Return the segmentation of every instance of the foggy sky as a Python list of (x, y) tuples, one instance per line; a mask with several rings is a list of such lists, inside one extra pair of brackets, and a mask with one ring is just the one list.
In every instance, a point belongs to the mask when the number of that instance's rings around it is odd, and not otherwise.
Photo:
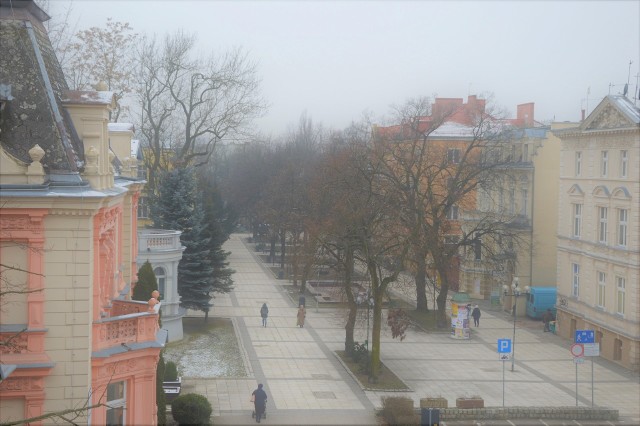
[[(535, 102), (535, 120), (578, 121), (583, 107), (591, 111), (605, 95), (621, 93), (630, 73), (630, 94), (636, 92), (640, 60), (640, 1), (473, 1), (260, 1), (92, 1), (73, 1), (73, 21), (78, 21), (78, 29), (105, 25), (107, 17), (130, 23), (136, 32), (161, 35), (181, 28), (197, 35), (199, 48), (204, 52), (222, 52), (238, 45), (247, 50), (259, 66), (263, 94), (270, 106), (266, 116), (256, 122), (263, 133), (276, 136), (285, 132), (305, 110), (312, 119), (328, 128), (343, 128), (367, 111), (378, 117), (389, 116), (391, 104), (400, 104), (411, 97), (430, 96), (466, 98), (469, 94), (493, 96), (493, 101), (515, 115), (516, 104)], [(67, 1), (53, 0), (51, 15), (65, 8)]]

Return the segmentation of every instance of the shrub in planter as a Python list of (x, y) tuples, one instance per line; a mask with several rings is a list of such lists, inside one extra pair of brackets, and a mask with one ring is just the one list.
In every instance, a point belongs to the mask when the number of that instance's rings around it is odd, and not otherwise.
[(426, 398), (421, 398), (420, 401), (420, 407), (423, 408), (448, 408), (448, 402), (446, 398), (440, 397), (428, 397)]
[(177, 367), (175, 363), (171, 361), (167, 361), (165, 365), (164, 381), (168, 382), (171, 381), (175, 381), (179, 378), (178, 377)]
[(419, 425), (419, 418), (414, 411), (413, 402), (412, 398), (402, 397), (382, 397), (382, 416), (389, 425)]
[(210, 402), (203, 396), (198, 394), (190, 393), (177, 397), (171, 404), (172, 417), (181, 425), (209, 425), (212, 408)]
[(461, 397), (456, 399), (456, 408), (467, 409), (480, 408), (484, 408), (484, 402), (483, 398), (479, 397)]

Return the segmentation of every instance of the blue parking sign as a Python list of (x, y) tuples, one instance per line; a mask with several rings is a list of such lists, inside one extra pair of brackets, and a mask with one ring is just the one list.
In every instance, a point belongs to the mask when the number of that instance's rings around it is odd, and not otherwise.
[(510, 353), (512, 352), (511, 339), (499, 339), (497, 340), (498, 348), (498, 353)]
[(595, 338), (594, 331), (592, 330), (576, 330), (575, 335), (575, 343), (581, 343), (579, 344), (590, 343), (595, 343)]

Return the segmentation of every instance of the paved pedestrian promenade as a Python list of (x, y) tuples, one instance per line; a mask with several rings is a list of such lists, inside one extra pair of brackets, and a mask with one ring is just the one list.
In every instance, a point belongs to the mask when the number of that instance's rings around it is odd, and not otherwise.
[[(230, 251), (230, 267), (236, 270), (233, 293), (216, 297), (211, 316), (232, 318), (245, 359), (247, 378), (199, 379), (185, 385), (185, 391), (203, 394), (212, 402), (214, 425), (256, 424), (251, 418), (250, 393), (262, 382), (268, 395), (267, 417), (263, 424), (288, 425), (375, 425), (374, 408), (381, 408), (381, 396), (400, 395), (411, 397), (418, 407), (420, 397), (445, 396), (454, 407), (456, 397), (478, 395), (484, 398), (486, 406), (501, 406), (503, 399), (503, 366), (497, 355), (497, 338), (512, 338), (513, 323), (507, 314), (484, 307), (479, 328), (472, 328), (472, 339), (463, 341), (451, 339), (448, 333), (428, 333), (411, 329), (403, 342), (392, 339), (389, 330), (383, 330), (381, 355), (383, 362), (405, 381), (413, 392), (382, 392), (362, 391), (333, 354), (344, 347), (344, 315), (339, 309), (316, 307), (313, 301), (307, 300), (307, 320), (303, 329), (296, 327), (297, 300), (292, 300), (283, 288), (287, 281), (275, 279), (243, 242), (244, 235), (234, 234), (223, 249)], [(541, 322), (517, 320), (515, 369), (512, 373), (510, 361), (505, 365), (504, 398), (505, 406), (576, 406), (576, 369), (569, 351), (571, 342), (550, 333), (543, 333)], [(640, 375), (598, 358), (593, 364), (594, 404), (618, 409), (624, 424), (640, 424)], [(578, 404), (583, 407), (592, 405), (591, 362), (578, 366)], [(261, 326), (260, 308), (264, 302), (269, 306), (268, 327)], [(360, 321), (355, 340), (364, 341), (366, 337), (366, 321)]]

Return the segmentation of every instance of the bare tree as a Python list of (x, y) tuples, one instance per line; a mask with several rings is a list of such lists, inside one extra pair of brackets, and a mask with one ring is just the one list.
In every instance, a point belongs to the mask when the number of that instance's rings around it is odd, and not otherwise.
[(120, 116), (126, 109), (122, 99), (133, 91), (135, 63), (135, 54), (138, 35), (133, 32), (133, 28), (127, 22), (115, 22), (109, 17), (105, 27), (93, 27), (77, 32), (74, 39), (60, 48), (64, 60), (62, 64), (67, 82), (72, 90), (105, 90), (97, 85), (104, 82), (107, 90), (112, 91), (114, 95), (116, 106), (111, 116), (112, 121), (117, 122)]

